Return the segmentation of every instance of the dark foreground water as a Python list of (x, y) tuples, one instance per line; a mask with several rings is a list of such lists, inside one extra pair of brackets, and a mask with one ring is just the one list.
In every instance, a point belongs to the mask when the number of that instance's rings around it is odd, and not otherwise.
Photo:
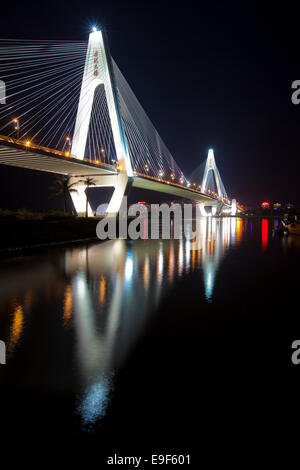
[(266, 450), (266, 436), (274, 435), (273, 449), (278, 436), (289, 431), (288, 419), (298, 420), (300, 367), (291, 363), (291, 343), (300, 337), (299, 304), (299, 269), (300, 237), (274, 237), (271, 233), (277, 222), (272, 220), (212, 219), (201, 220), (201, 240), (196, 246), (193, 242), (175, 240), (131, 241), (118, 240), (75, 247), (54, 249), (0, 261), (0, 338), (7, 344), (7, 364), (0, 366), (0, 401), (2, 437), (33, 444), (39, 439), (49, 445), (56, 439), (63, 443), (70, 438), (92, 445), (101, 465), (114, 451), (126, 455), (147, 455), (151, 452), (191, 454), (194, 463), (210, 445), (213, 449), (211, 456), (226, 442), (226, 452), (235, 454), (235, 448), (246, 445), (248, 452), (261, 445)]

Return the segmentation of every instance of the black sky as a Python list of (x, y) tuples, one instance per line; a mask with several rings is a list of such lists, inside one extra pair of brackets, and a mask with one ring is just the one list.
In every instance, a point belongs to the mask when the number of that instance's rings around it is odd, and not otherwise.
[[(56, 0), (49, 2), (11, 2), (1, 6), (1, 38), (86, 40), (92, 24), (105, 27), (108, 34), (112, 55), (163, 139), (186, 175), (204, 160), (208, 147), (213, 147), (221, 176), (230, 196), (250, 205), (257, 205), (263, 200), (300, 203), (298, 187), (299, 173), (300, 107), (291, 103), (291, 82), (300, 78), (299, 28), (300, 16), (294, 4), (286, 2), (277, 5), (273, 2), (206, 2), (142, 1), (93, 0), (65, 2)], [(0, 172), (12, 178), (13, 173), (2, 168)]]

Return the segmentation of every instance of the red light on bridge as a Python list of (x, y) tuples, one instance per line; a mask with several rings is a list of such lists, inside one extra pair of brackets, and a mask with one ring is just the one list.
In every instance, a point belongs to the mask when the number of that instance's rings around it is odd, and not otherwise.
[(138, 204), (146, 204), (146, 201), (139, 201)]

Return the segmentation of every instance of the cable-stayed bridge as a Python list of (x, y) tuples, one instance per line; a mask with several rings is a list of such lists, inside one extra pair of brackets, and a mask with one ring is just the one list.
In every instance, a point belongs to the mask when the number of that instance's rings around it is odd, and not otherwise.
[(199, 202), (202, 215), (208, 215), (206, 207), (211, 206), (210, 214), (226, 212), (236, 214), (236, 202), (229, 200), (215, 161), (213, 150), (209, 150), (201, 181), (190, 180), (179, 167), (132, 91), (110, 54), (106, 37), (101, 31), (95, 31), (90, 34), (88, 43), (69, 42), (0, 40), (0, 78), (6, 87), (6, 104), (0, 107), (0, 163), (13, 166), (71, 176), (71, 181), (76, 183), (77, 193), (70, 193), (77, 213), (85, 212), (86, 186), (81, 178), (90, 177), (97, 187), (113, 187), (114, 191), (107, 209), (107, 216), (118, 213), (123, 197), (133, 187), (165, 193)]

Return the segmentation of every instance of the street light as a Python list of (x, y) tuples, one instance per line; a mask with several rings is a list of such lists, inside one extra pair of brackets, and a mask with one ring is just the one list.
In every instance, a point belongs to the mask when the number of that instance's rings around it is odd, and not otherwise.
[(66, 140), (66, 144), (68, 149), (68, 152), (71, 153), (71, 142), (72, 144), (71, 139), (68, 135), (65, 140)]
[(17, 136), (17, 140), (19, 140), (20, 136), (19, 134), (20, 130), (19, 120), (15, 118), (14, 120), (13, 118), (14, 128), (15, 129)]

